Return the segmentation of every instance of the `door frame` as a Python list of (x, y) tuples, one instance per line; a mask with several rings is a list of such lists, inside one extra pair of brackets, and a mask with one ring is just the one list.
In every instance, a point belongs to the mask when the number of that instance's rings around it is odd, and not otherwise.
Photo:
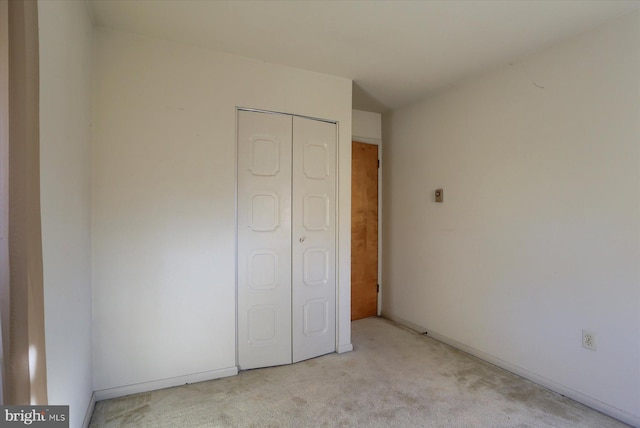
[[(341, 144), (340, 135), (340, 121), (291, 113), (239, 106), (235, 106), (235, 127), (234, 150), (234, 250), (235, 265), (234, 270), (235, 292), (235, 359), (236, 367), (239, 371), (239, 330), (238, 292), (239, 288), (238, 277), (238, 167), (239, 157), (238, 153), (239, 115), (241, 111), (290, 116), (330, 123), (336, 125), (336, 152), (334, 160), (333, 158), (336, 177), (335, 184), (335, 202), (334, 212), (336, 225), (334, 261), (335, 265), (335, 353), (350, 352), (353, 348), (351, 342), (347, 345), (340, 345), (340, 338), (341, 315), (340, 306), (340, 255), (341, 251), (340, 244), (340, 209), (339, 205), (340, 195), (340, 148)], [(350, 325), (350, 308), (347, 320)], [(348, 144), (351, 148), (351, 140)]]
[(382, 242), (383, 238), (382, 229), (382, 195), (382, 153), (383, 147), (381, 139), (357, 136), (353, 134), (352, 138), (352, 142), (355, 142), (374, 145), (378, 146), (378, 159), (379, 163), (378, 172), (378, 247), (378, 262), (377, 283), (379, 286), (379, 291), (377, 297), (377, 315), (381, 317), (382, 301), (382, 293), (383, 289), (382, 278)]

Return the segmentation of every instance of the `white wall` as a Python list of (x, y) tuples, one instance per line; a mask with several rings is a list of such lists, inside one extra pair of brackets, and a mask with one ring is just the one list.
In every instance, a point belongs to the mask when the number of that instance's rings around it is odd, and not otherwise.
[(91, 116), (91, 57), (92, 29), (86, 2), (76, 1), (39, 1), (40, 79), (40, 132), (41, 198), (48, 398), (50, 404), (70, 405), (70, 427), (82, 426), (93, 392), (91, 341), (91, 292), (90, 185), (91, 181), (90, 160)]
[[(636, 13), (612, 23), (414, 105), (383, 116), (383, 133), (385, 142), (384, 193), (384, 231), (385, 237), (383, 314), (419, 326), (480, 355), (555, 388), (636, 425), (640, 424), (640, 164), (640, 14)], [(581, 329), (593, 330), (597, 337), (597, 352), (581, 348)], [(444, 204), (435, 204), (433, 190), (444, 187)]]
[(362, 140), (373, 140), (380, 141), (382, 137), (381, 122), (381, 114), (379, 113), (356, 110), (352, 110), (352, 136), (355, 141), (358, 137)]
[[(96, 33), (93, 169), (94, 382), (96, 390), (104, 390), (98, 398), (171, 384), (233, 374), (236, 366), (235, 295), (235, 165), (236, 106), (279, 111), (339, 121), (339, 349), (350, 350), (350, 248), (351, 80), (339, 78), (195, 48), (185, 45), (101, 29)], [(124, 386), (143, 383), (129, 389)]]

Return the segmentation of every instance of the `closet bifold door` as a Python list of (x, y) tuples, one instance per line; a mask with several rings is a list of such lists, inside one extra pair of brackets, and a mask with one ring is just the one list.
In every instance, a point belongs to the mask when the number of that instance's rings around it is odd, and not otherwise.
[(335, 351), (336, 345), (336, 168), (337, 124), (297, 117), (293, 117), (293, 156), (292, 255), (293, 259), (292, 280), (293, 363)]
[(247, 369), (292, 363), (291, 264), (292, 256), (291, 252), (292, 134), (292, 116), (244, 111), (238, 111), (237, 217), (238, 345), (238, 361), (240, 369)]

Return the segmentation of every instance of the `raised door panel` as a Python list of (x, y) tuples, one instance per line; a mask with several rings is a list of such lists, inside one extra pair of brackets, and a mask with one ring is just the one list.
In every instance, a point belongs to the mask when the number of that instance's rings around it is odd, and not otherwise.
[(335, 351), (336, 341), (335, 331), (336, 255), (336, 163), (337, 129), (336, 124), (297, 117), (293, 117), (293, 193), (292, 197), (293, 269), (292, 299), (293, 339), (293, 361), (296, 362)]
[(238, 356), (240, 369), (246, 369), (291, 363), (291, 159), (292, 153), (291, 134), (292, 120), (290, 116), (241, 111), (238, 114), (238, 169), (237, 173), (238, 193), (237, 201), (238, 237)]

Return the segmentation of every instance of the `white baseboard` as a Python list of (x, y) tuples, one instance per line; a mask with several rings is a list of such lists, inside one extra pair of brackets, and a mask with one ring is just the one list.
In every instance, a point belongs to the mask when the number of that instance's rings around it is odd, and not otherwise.
[(339, 345), (337, 349), (337, 353), (340, 354), (348, 352), (353, 351), (353, 346), (350, 342), (349, 344)]
[(428, 336), (434, 339), (458, 349), (533, 382), (550, 390), (565, 396), (634, 427), (640, 427), (640, 417), (634, 415), (603, 402), (595, 398), (515, 365), (496, 357), (478, 350), (462, 343), (439, 334), (438, 333), (388, 313), (383, 313), (382, 317), (389, 319), (405, 326), (420, 333), (428, 332)]
[(406, 320), (400, 317), (395, 316), (385, 312), (384, 311), (381, 315), (382, 318), (385, 318), (398, 323), (404, 326), (421, 334), (425, 333), (427, 330), (423, 327)]
[(145, 392), (182, 385), (189, 383), (194, 383), (216, 379), (224, 377), (233, 376), (238, 374), (238, 367), (228, 368), (198, 373), (187, 375), (152, 381), (95, 391), (95, 399), (98, 401), (120, 397), (133, 394)]
[(85, 415), (82, 427), (84, 428), (88, 428), (96, 403), (96, 394), (97, 393), (93, 392), (87, 409)]

